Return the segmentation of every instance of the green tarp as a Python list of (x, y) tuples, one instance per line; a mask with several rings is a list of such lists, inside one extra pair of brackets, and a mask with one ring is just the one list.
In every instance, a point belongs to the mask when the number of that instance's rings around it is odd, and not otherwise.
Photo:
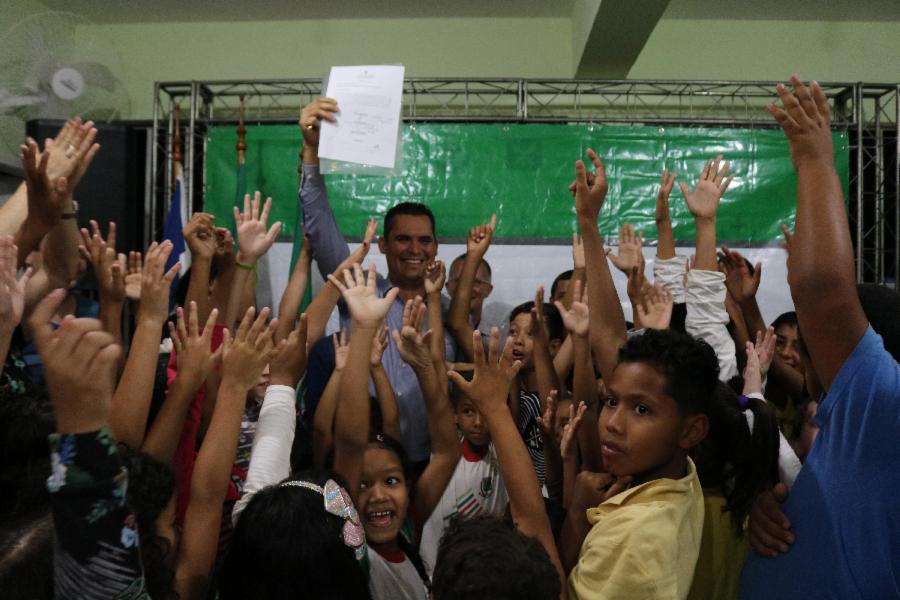
[[(648, 237), (655, 237), (654, 205), (663, 166), (680, 174), (678, 180), (693, 183), (707, 159), (721, 153), (732, 162), (735, 179), (724, 198), (718, 221), (718, 240), (763, 246), (780, 238), (779, 223), (794, 223), (796, 182), (786, 138), (780, 130), (561, 124), (404, 124), (402, 173), (394, 176), (329, 175), (327, 182), (331, 205), (345, 236), (360, 237), (369, 216), (381, 217), (391, 205), (403, 200), (428, 203), (437, 217), (438, 235), (444, 240), (464, 237), (471, 226), (488, 220), (492, 212), (498, 213), (497, 240), (521, 243), (552, 240), (568, 243), (575, 226), (573, 203), (567, 187), (574, 177), (574, 163), (591, 146), (604, 159), (611, 188), (600, 217), (604, 235), (615, 235), (621, 222), (631, 222)], [(297, 217), (298, 157), (301, 141), (297, 125), (270, 125), (247, 127), (247, 191), (258, 189), (273, 199), (272, 221), (283, 220), (283, 235), (292, 236)], [(209, 130), (206, 158), (205, 210), (218, 216), (218, 222), (230, 222), (236, 183), (236, 127), (214, 127)], [(676, 240), (693, 240), (693, 222), (676, 185), (670, 200)], [(849, 151), (846, 133), (834, 133), (838, 172), (845, 184), (849, 179)]]

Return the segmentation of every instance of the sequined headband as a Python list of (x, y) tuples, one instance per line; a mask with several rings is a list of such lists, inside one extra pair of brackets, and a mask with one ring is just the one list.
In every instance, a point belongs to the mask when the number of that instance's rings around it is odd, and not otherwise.
[(354, 549), (356, 560), (361, 560), (366, 556), (365, 534), (358, 513), (346, 491), (334, 480), (330, 479), (325, 484), (324, 488), (311, 482), (292, 480), (282, 482), (279, 487), (296, 487), (308, 489), (322, 495), (324, 499), (324, 507), (327, 512), (345, 520), (342, 531), (342, 538), (345, 545)]

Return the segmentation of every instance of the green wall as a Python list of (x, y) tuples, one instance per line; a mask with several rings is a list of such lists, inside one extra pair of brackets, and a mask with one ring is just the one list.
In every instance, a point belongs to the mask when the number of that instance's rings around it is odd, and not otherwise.
[[(693, 185), (707, 158), (722, 154), (733, 163), (734, 180), (723, 201), (716, 229), (720, 240), (743, 245), (769, 245), (781, 239), (780, 223), (794, 224), (796, 176), (790, 161), (788, 143), (782, 132), (774, 129), (675, 128), (546, 124), (435, 124), (405, 125), (402, 130), (402, 166), (394, 176), (328, 175), (329, 202), (345, 236), (358, 236), (369, 217), (382, 218), (388, 208), (401, 201), (425, 202), (438, 216), (440, 238), (465, 238), (471, 225), (488, 221), (492, 212), (498, 214), (498, 235), (508, 243), (531, 243), (538, 239), (566, 244), (576, 227), (572, 201), (567, 189), (574, 176), (573, 162), (591, 146), (604, 158), (611, 188), (600, 220), (603, 235), (614, 236), (621, 223), (629, 222), (652, 238), (656, 237), (654, 214), (660, 175), (664, 166), (680, 174), (679, 180)], [(273, 198), (271, 221), (282, 220), (284, 234), (292, 235), (297, 216), (297, 149), (300, 134), (294, 125), (248, 126), (247, 138), (246, 191), (260, 190)], [(229, 223), (236, 190), (235, 144), (236, 126), (213, 127), (208, 134), (204, 210)], [(670, 201), (676, 240), (689, 240), (695, 237), (694, 223), (679, 191), (674, 190)], [(848, 180), (849, 154), (845, 134), (834, 133), (838, 170), (844, 183)]]

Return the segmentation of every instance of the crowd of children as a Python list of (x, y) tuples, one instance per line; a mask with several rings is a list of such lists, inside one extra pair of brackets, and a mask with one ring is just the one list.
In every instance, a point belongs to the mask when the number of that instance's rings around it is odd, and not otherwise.
[[(668, 209), (677, 174), (663, 172), (656, 204), (658, 236), (651, 280), (645, 272), (643, 235), (623, 225), (616, 254), (605, 249), (598, 224), (609, 186), (603, 161), (591, 150), (575, 163), (573, 265), (553, 282), (547, 303), (542, 288), (509, 313), (507, 336), (481, 326), (483, 303), (494, 287), (487, 253), (498, 225), (496, 217), (469, 230), (465, 253), (447, 266), (436, 260), (439, 229), (427, 205), (404, 202), (387, 211), (377, 245), (388, 261), (386, 275), (364, 266), (379, 224), (370, 220), (360, 246), (351, 253), (331, 209), (317, 153), (321, 123), (339, 118), (335, 101), (321, 97), (301, 110), (303, 248), (276, 311), (255, 306), (256, 267), (280, 232), (259, 192), (234, 211), (236, 237), (211, 215), (197, 212), (182, 233), (193, 263), (179, 281), (171, 240), (154, 243), (143, 253), (117, 253), (115, 224), (78, 230), (73, 192), (99, 149), (93, 123), (71, 120), (42, 149), (31, 139), (21, 149), (26, 182), (0, 210), (0, 479), (0, 595), (4, 598), (355, 598), (392, 599), (507, 598), (900, 598), (900, 365), (900, 295), (884, 286), (857, 285), (841, 183), (835, 170), (829, 106), (820, 86), (793, 78), (768, 108), (787, 136), (798, 179), (796, 225), (785, 233), (790, 291), (797, 309), (765, 324), (756, 300), (762, 269), (716, 241), (716, 217), (733, 176), (722, 156), (708, 160), (693, 185), (677, 182), (697, 229), (692, 256), (677, 253)], [(609, 265), (626, 273), (635, 323), (626, 323)], [(300, 315), (313, 260), (325, 284)], [(99, 291), (96, 301), (82, 294), (78, 282), (89, 267)], [(341, 332), (325, 336), (329, 316), (339, 310)]]

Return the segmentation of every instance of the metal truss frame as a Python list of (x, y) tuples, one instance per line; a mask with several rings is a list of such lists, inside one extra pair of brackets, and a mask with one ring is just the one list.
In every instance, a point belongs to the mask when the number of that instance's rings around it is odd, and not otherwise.
[[(410, 122), (578, 122), (757, 128), (776, 127), (765, 107), (774, 97), (775, 82), (517, 79), (410, 78), (404, 82), (403, 119)], [(837, 83), (821, 84), (833, 108), (833, 129), (847, 131), (850, 140), (851, 166), (848, 209), (859, 282), (895, 283), (900, 275), (900, 118), (900, 84)], [(158, 82), (155, 86), (152, 138), (154, 142), (145, 214), (146, 244), (160, 235), (171, 193), (173, 141), (176, 109), (179, 105), (185, 143), (183, 166), (186, 184), (185, 197), (190, 207), (201, 207), (205, 183), (203, 169), (207, 128), (212, 125), (237, 123), (240, 98), (244, 97), (246, 123), (293, 123), (301, 107), (322, 93), (321, 79)]]

